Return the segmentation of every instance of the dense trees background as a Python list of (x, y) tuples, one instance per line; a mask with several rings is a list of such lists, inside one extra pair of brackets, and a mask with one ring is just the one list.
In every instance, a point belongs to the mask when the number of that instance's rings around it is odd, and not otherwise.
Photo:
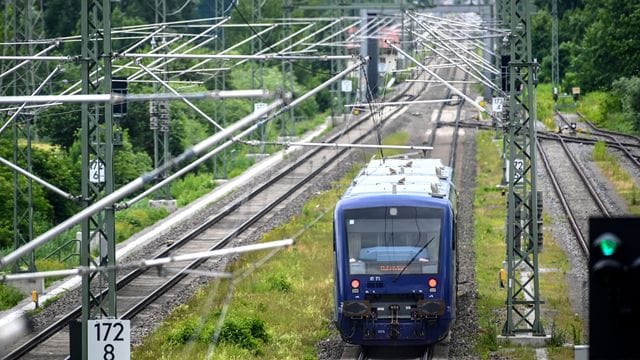
[[(630, 78), (640, 75), (640, 37), (637, 33), (637, 28), (640, 23), (640, 1), (636, 0), (627, 1), (605, 0), (578, 0), (568, 1), (558, 0), (559, 23), (560, 65), (561, 78), (565, 79), (564, 83), (566, 91), (572, 86), (580, 86), (583, 90), (610, 89), (615, 81), (623, 77)], [(534, 57), (545, 66), (542, 67), (541, 79), (550, 81), (551, 19), (551, 0), (535, 0), (539, 10), (533, 20), (534, 29), (533, 40)]]
[[(637, 34), (637, 26), (640, 22), (640, 0), (559, 0), (559, 18), (560, 69), (564, 90), (568, 91), (572, 86), (580, 86), (584, 92), (599, 90), (610, 91), (606, 107), (623, 114), (621, 118), (634, 124), (633, 128), (640, 129), (640, 38)], [(34, 149), (34, 172), (67, 191), (78, 194), (79, 190), (80, 158), (78, 131), (80, 127), (80, 108), (76, 105), (61, 105), (38, 114), (36, 127), (39, 143)], [(148, 128), (148, 103), (135, 103), (129, 105), (129, 114), (120, 122), (124, 135), (124, 144), (116, 149), (116, 178), (119, 186), (152, 167), (153, 146), (151, 132)], [(185, 103), (171, 102), (171, 152), (175, 155), (214, 131), (214, 126), (200, 118)], [(78, 0), (48, 0), (42, 3), (46, 37), (55, 38), (78, 34), (80, 13)], [(551, 0), (534, 0), (538, 10), (533, 20), (533, 44), (534, 56), (542, 65), (540, 76), (541, 81), (550, 81), (551, 15)], [(77, 205), (52, 194), (36, 185), (34, 195), (37, 206), (38, 229), (44, 229), (77, 211)], [(153, 0), (121, 0), (113, 3), (113, 27), (154, 22)], [(5, 167), (0, 167), (0, 249), (11, 245), (12, 193), (13, 173)], [(213, 1), (195, 0), (167, 0), (168, 20), (173, 21), (214, 16)], [(294, 66), (295, 93), (301, 94), (330, 77), (329, 62), (314, 62)], [(200, 101), (197, 105), (208, 114), (226, 113), (226, 122), (234, 121), (252, 110), (249, 101), (233, 100), (222, 102)], [(331, 96), (326, 90), (296, 110), (296, 115), (302, 118), (314, 117), (329, 108)], [(226, 89), (250, 88), (249, 66), (245, 65), (234, 69), (225, 76)], [(274, 90), (281, 86), (283, 77), (278, 63), (272, 63), (264, 67), (264, 82), (267, 88)], [(67, 64), (63, 75), (53, 83), (55, 93), (79, 79), (79, 67), (74, 64)], [(241, 23), (251, 19), (252, 2), (241, 1), (231, 10), (232, 22)], [(281, 18), (283, 0), (266, 0), (261, 12), (264, 18)], [(250, 28), (225, 32), (225, 47), (248, 37), (252, 33)], [(0, 136), (0, 156), (12, 159), (10, 133)], [(79, 43), (64, 44), (57, 52), (66, 55), (79, 53)], [(283, 30), (277, 29), (262, 37), (266, 46), (279, 40)], [(152, 92), (148, 84), (130, 84), (130, 93)], [(214, 82), (209, 80), (202, 86), (191, 89), (191, 91), (213, 90)], [(251, 53), (250, 45), (246, 44), (238, 53)], [(115, 40), (114, 49), (121, 49), (125, 44)], [(183, 68), (188, 61), (176, 62), (174, 66)], [(197, 51), (213, 52), (212, 45)], [(210, 164), (200, 171), (211, 171), (214, 165)], [(319, 4), (322, 0), (309, 0), (309, 4)], [(247, 149), (237, 149), (236, 154), (243, 154)]]
[[(81, 157), (79, 138), (81, 108), (76, 104), (67, 104), (49, 108), (38, 113), (34, 127), (36, 135), (33, 148), (33, 173), (68, 192), (76, 195), (80, 193)], [(115, 147), (114, 167), (116, 187), (123, 185), (153, 167), (153, 139), (149, 124), (149, 103), (137, 102), (128, 105), (128, 114), (118, 121), (124, 137), (123, 145)], [(170, 150), (173, 157), (216, 131), (215, 127), (182, 102), (172, 101), (170, 105)], [(239, 145), (229, 152), (230, 161), (223, 172), (219, 171), (222, 160), (218, 159), (202, 166), (198, 173), (185, 180), (189, 185), (174, 185), (171, 191), (194, 192), (183, 197), (189, 199), (215, 186), (214, 177), (234, 174), (251, 164), (251, 160), (243, 156), (250, 150)], [(80, 12), (78, 0), (48, 0), (43, 3), (42, 15), (46, 38), (59, 38), (80, 34)], [(77, 212), (79, 205), (55, 194), (34, 183), (35, 225), (37, 235)], [(13, 189), (13, 171), (0, 165), (0, 252), (5, 252), (12, 247)], [(146, 0), (122, 0), (112, 3), (112, 27), (116, 27), (155, 22), (154, 2)], [(196, 105), (205, 113), (225, 126), (253, 111), (251, 100), (232, 99), (224, 101), (195, 101)], [(168, 21), (216, 17), (213, 1), (193, 0), (166, 0)], [(295, 94), (301, 95), (330, 77), (329, 61), (295, 66), (293, 78)], [(330, 106), (328, 91), (306, 102), (294, 112), (297, 119), (315, 119)], [(250, 66), (246, 64), (235, 68), (224, 76), (225, 90), (254, 88), (250, 82)], [(65, 63), (63, 73), (54, 79), (48, 92), (58, 93), (80, 79), (80, 66), (74, 63)], [(265, 88), (274, 91), (282, 87), (284, 77), (279, 62), (266, 63), (263, 71)], [(251, 2), (239, 2), (236, 8), (227, 0), (224, 6), (232, 10), (232, 23), (251, 21)], [(245, 27), (226, 30), (221, 48), (227, 48), (250, 36), (253, 30)], [(282, 0), (266, 0), (262, 12), (264, 18), (282, 18)], [(0, 136), (0, 156), (6, 159), (13, 159), (12, 133), (9, 129)], [(80, 55), (80, 42), (61, 43), (53, 55)], [(129, 93), (151, 93), (153, 89), (149, 83), (129, 83)], [(282, 39), (282, 29), (277, 29), (263, 36), (263, 47)], [(189, 93), (216, 89), (216, 82), (211, 78), (202, 85), (191, 87)], [(197, 62), (193, 60), (177, 60), (170, 65), (170, 70), (183, 69)], [(215, 51), (215, 42), (211, 43), (190, 53), (211, 53)], [(113, 47), (116, 52), (132, 43), (114, 39)], [(240, 54), (250, 54), (252, 46), (248, 43), (235, 51)], [(267, 129), (275, 136), (278, 130), (277, 125)], [(129, 60), (116, 59), (113, 64), (123, 64)], [(10, 17), (10, 9), (7, 17), (0, 13), (0, 22)], [(205, 184), (198, 190), (194, 183)], [(138, 208), (137, 217), (142, 216)]]

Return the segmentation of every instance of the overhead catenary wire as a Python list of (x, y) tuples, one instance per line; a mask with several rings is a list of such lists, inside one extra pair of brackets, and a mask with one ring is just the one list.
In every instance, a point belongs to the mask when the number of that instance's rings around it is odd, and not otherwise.
[[(0, 281), (12, 281), (36, 279), (50, 277), (81, 275), (90, 273), (109, 272), (131, 269), (142, 269), (154, 267), (158, 267), (177, 262), (184, 262), (215, 257), (218, 257), (268, 249), (287, 247), (293, 245), (293, 239), (284, 239), (275, 241), (247, 245), (209, 251), (198, 252), (153, 259), (145, 259), (128, 263), (98, 267), (79, 266), (73, 269), (53, 270), (49, 271), (11, 274), (0, 274)], [(230, 273), (220, 273), (221, 277), (231, 277)]]
[(330, 85), (334, 82), (342, 78), (363, 64), (362, 61), (346, 69), (332, 78), (319, 85), (306, 94), (298, 98), (285, 106), (279, 111), (262, 119), (209, 152), (186, 166), (178, 170), (161, 181), (130, 200), (117, 204), (115, 208), (120, 209), (129, 207), (167, 184), (197, 167), (212, 157), (218, 154), (240, 140), (263, 126), (270, 121), (278, 116), (283, 112), (291, 110), (310, 97), (316, 94)]
[(413, 62), (427, 72), (433, 77), (442, 83), (447, 87), (453, 92), (460, 96), (480, 111), (488, 115), (489, 117), (494, 118), (494, 115), (488, 111), (483, 107), (454, 86), (450, 84), (439, 76), (433, 71), (429, 69), (417, 60), (407, 53), (389, 41), (384, 41), (408, 59)]
[(111, 206), (120, 200), (153, 181), (164, 172), (197, 157), (210, 147), (231, 136), (236, 132), (246, 127), (263, 116), (278, 108), (283, 105), (286, 99), (280, 98), (275, 100), (264, 108), (257, 111), (243, 118), (219, 132), (203, 140), (197, 144), (187, 149), (180, 155), (168, 161), (161, 166), (135, 179), (108, 195), (93, 203), (76, 214), (8, 254), (0, 258), (0, 267), (6, 266), (16, 261), (21, 257), (48, 242), (68, 229), (108, 206)]

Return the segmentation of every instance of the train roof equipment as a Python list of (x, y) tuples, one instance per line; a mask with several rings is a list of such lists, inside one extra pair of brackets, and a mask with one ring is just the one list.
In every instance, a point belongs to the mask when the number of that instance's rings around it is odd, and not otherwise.
[(345, 193), (344, 198), (356, 197), (361, 195), (384, 194), (424, 195), (439, 198), (448, 198), (449, 194), (453, 187), (452, 176), (452, 167), (444, 166), (439, 159), (373, 159), (358, 175), (353, 181), (352, 185)]

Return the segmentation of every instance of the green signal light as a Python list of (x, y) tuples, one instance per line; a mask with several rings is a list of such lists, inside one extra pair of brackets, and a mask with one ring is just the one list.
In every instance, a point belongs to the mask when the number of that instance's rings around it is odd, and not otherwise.
[(598, 239), (596, 243), (600, 250), (604, 256), (610, 256), (614, 254), (620, 244), (620, 240), (614, 235), (610, 233), (602, 234)]

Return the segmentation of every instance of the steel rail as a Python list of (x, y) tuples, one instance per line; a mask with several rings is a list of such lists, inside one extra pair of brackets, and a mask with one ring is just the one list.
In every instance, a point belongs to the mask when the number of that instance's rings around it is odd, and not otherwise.
[(640, 143), (640, 137), (639, 137), (635, 135), (618, 132), (600, 128), (598, 127), (589, 120), (581, 113), (580, 112), (576, 112), (576, 113), (580, 119), (584, 121), (593, 129), (599, 132), (615, 136), (618, 136), (631, 138)]
[[(540, 139), (536, 139), (536, 144), (554, 189), (569, 220), (569, 224), (573, 231), (578, 241), (578, 244), (587, 260), (589, 257), (589, 243), (585, 236), (581, 232), (575, 216), (571, 208), (555, 174), (551, 167), (550, 162), (541, 144)], [(562, 141), (562, 138), (558, 136), (554, 141), (559, 141), (574, 166), (578, 174), (588, 189), (592, 198), (598, 207), (606, 217), (611, 216), (609, 212), (604, 205), (579, 166), (575, 162), (575, 160), (566, 146)], [(547, 138), (549, 140), (553, 140), (555, 139)]]
[[(632, 135), (625, 134), (601, 129), (596, 126), (588, 120), (578, 113), (581, 118), (592, 130), (592, 134), (598, 136), (602, 136), (612, 140), (612, 145), (623, 152), (636, 166), (640, 167), (640, 161), (638, 161), (637, 157), (630, 153), (628, 149), (628, 145), (623, 145), (617, 137), (619, 136), (632, 138), (636, 140), (640, 143), (640, 139)], [(568, 123), (567, 119), (560, 112), (556, 112), (559, 117), (566, 123)], [(630, 146), (637, 146), (640, 144)]]
[[(323, 148), (317, 148), (309, 151), (281, 171), (273, 177), (243, 197), (239, 198), (201, 225), (195, 228), (158, 254), (153, 258), (165, 257), (230, 214), (244, 203), (263, 192), (279, 180), (303, 164), (310, 158), (320, 152)], [(78, 306), (4, 357), (3, 360), (19, 359), (65, 327), (72, 320), (80, 316), (82, 306)], [(144, 308), (144, 303), (152, 302), (151, 297), (155, 300), (162, 295), (160, 291), (154, 291), (149, 297), (148, 301), (143, 300), (127, 311), (120, 317), (129, 316), (133, 317)], [(117, 281), (116, 288), (119, 290), (150, 269), (139, 269), (130, 272)], [(347, 129), (330, 137), (327, 141), (334, 142), (347, 132), (370, 120), (371, 115), (367, 115), (351, 124)], [(254, 216), (232, 231), (235, 237), (259, 219)], [(173, 277), (162, 285), (164, 293), (177, 283), (177, 275), (184, 274), (181, 278), (187, 275), (182, 271)], [(341, 149), (322, 166), (328, 166), (330, 162), (334, 161), (349, 149)], [(375, 130), (373, 127), (353, 141), (360, 142)], [(263, 217), (268, 212), (267, 207), (271, 208), (277, 205), (274, 201), (260, 211)], [(401, 109), (397, 108), (387, 115), (387, 119)], [(230, 241), (232, 237), (228, 235), (219, 244)], [(310, 178), (308, 176), (302, 180), (308, 182)], [(404, 93), (395, 96), (400, 98)], [(100, 293), (97, 297), (105, 294)], [(284, 196), (280, 201), (284, 200)]]
[(578, 241), (578, 243), (585, 257), (589, 258), (589, 249), (587, 240), (585, 239), (580, 230), (574, 215), (560, 186), (555, 174), (551, 168), (550, 163), (538, 139), (536, 139), (536, 145), (543, 161), (543, 163), (551, 181), (553, 187), (569, 220), (569, 224), (573, 231)]
[[(452, 170), (452, 179), (454, 179), (455, 169), (455, 165), (457, 154), (457, 146), (459, 134), (459, 128), (460, 128), (459, 124), (463, 106), (465, 101), (460, 101), (457, 107), (455, 123), (454, 127), (453, 136), (451, 143), (451, 148), (449, 158), (449, 166)], [(463, 92), (465, 92), (468, 84), (464, 83), (463, 88)], [(465, 73), (464, 78), (465, 82), (468, 78), (469, 74)]]
[(574, 155), (573, 155), (564, 141), (561, 137), (557, 136), (557, 138), (579, 176), (583, 181), (589, 192), (591, 196), (601, 211), (605, 216), (609, 217), (611, 216), (609, 212), (598, 194), (593, 187), (591, 183), (588, 179), (582, 168), (578, 163)]

